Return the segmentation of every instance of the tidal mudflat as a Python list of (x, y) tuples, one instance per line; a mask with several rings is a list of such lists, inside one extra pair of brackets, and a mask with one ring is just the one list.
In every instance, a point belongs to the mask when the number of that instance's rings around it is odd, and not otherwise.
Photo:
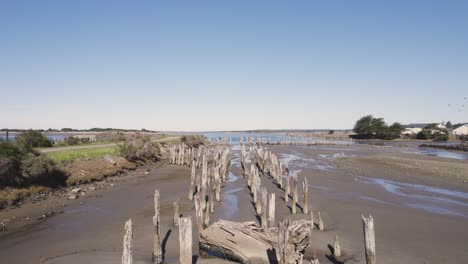
[[(361, 214), (372, 214), (375, 220), (377, 258), (379, 263), (464, 263), (468, 261), (468, 253), (466, 249), (468, 234), (468, 164), (467, 160), (427, 155), (416, 148), (380, 147), (362, 144), (344, 144), (342, 145), (304, 146), (265, 145), (292, 171), (297, 170), (300, 178), (307, 176), (309, 184), (309, 208), (315, 212), (320, 211), (325, 227), (324, 231), (313, 230), (311, 246), (304, 252), (307, 258), (316, 253), (321, 263), (365, 263), (364, 247)], [(113, 179), (108, 188), (96, 190), (77, 200), (68, 201), (55, 198), (0, 212), (0, 218), (19, 216), (31, 219), (0, 234), (0, 256), (2, 263), (119, 263), (122, 255), (123, 225), (128, 218), (132, 218), (134, 225), (134, 263), (151, 263), (152, 239), (153, 194), (156, 187), (161, 192), (161, 225), (165, 263), (179, 263), (178, 228), (172, 226), (172, 202), (179, 199), (181, 214), (195, 219), (192, 201), (188, 200), (187, 193), (190, 182), (190, 168), (162, 163), (145, 169), (147, 173), (132, 172)], [(220, 219), (236, 221), (258, 221), (241, 166), (239, 145), (234, 140), (231, 149), (231, 164), (227, 179), (222, 187), (221, 202), (216, 204), (215, 212), (210, 219), (212, 223)], [(262, 185), (276, 195), (276, 216), (278, 220), (291, 215), (290, 207), (283, 199), (283, 191), (276, 187), (266, 176), (261, 176)], [(227, 261), (213, 256), (198, 256), (198, 233), (193, 231), (193, 244), (194, 260), (199, 263)], [(336, 259), (331, 253), (330, 248), (337, 233), (341, 240), (342, 257)], [(42, 208), (54, 208), (63, 212), (53, 216), (41, 219)], [(293, 218), (307, 218), (300, 211)]]

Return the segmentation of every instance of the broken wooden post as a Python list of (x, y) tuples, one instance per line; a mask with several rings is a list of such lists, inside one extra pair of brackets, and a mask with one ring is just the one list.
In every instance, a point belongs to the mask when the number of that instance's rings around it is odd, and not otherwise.
[(192, 264), (192, 222), (191, 217), (182, 217), (179, 222), (179, 233), (180, 255), (180, 264)]
[(209, 210), (211, 214), (214, 214), (214, 200), (215, 200), (212, 195), (209, 197)]
[(189, 191), (189, 195), (188, 197), (191, 202), (193, 199), (195, 185), (196, 175), (196, 165), (195, 161), (192, 161), (191, 170), (191, 179)]
[(130, 219), (125, 223), (123, 245), (122, 264), (133, 264), (133, 239), (132, 220)]
[(310, 215), (310, 220), (312, 223), (312, 231), (315, 227), (314, 220), (314, 215), (313, 210), (311, 210)]
[(304, 214), (308, 214), (308, 182), (307, 177), (304, 177), (303, 184), (303, 212)]
[(173, 204), (174, 208), (173, 225), (174, 226), (178, 226), (179, 222), (180, 215), (179, 210), (179, 203), (178, 201), (174, 201)]
[(293, 192), (292, 209), (292, 214), (296, 214), (296, 206), (298, 202), (297, 184), (297, 173), (298, 172), (294, 171), (293, 176)]
[(160, 197), (159, 190), (155, 190), (154, 198), (155, 214), (153, 218), (154, 234), (154, 238), (153, 242), (154, 242), (152, 261), (156, 264), (161, 264), (163, 261), (162, 250), (162, 246), (160, 236)]
[(199, 194), (197, 194), (194, 196), (195, 208), (195, 212), (197, 225), (197, 229), (199, 234), (200, 235), (204, 228), (203, 217), (203, 211), (201, 208), (201, 203), (200, 199), (201, 199)]
[(324, 230), (324, 225), (323, 220), (322, 220), (320, 211), (318, 211), (318, 218), (317, 222), (318, 228), (321, 232), (322, 231)]
[(362, 216), (364, 233), (365, 243), (365, 250), (366, 260), (367, 264), (375, 264), (376, 262), (375, 240), (374, 221), (371, 215), (367, 218), (363, 215)]
[(275, 193), (270, 193), (269, 198), (269, 206), (268, 204), (269, 212), (269, 216), (268, 220), (269, 222), (269, 226), (272, 227), (275, 225)]
[(314, 253), (312, 261), (311, 259), (311, 264), (320, 264), (318, 258), (316, 256), (316, 252), (314, 249)]
[(341, 252), (339, 239), (338, 235), (335, 235), (335, 238), (333, 244), (333, 254), (335, 257), (339, 257), (341, 256)]
[(288, 230), (289, 224), (289, 220), (287, 219), (282, 222), (279, 223), (278, 234), (278, 241), (279, 259), (279, 263), (282, 264), (290, 264), (286, 262), (289, 259), (288, 254), (288, 250), (287, 246), (289, 241), (289, 234)]
[(264, 187), (262, 191), (262, 197), (261, 201), (263, 210), (261, 216), (261, 224), (262, 228), (266, 228), (268, 227), (267, 208), (267, 203), (268, 193), (266, 188)]
[[(205, 227), (209, 226), (210, 218), (210, 213), (209, 202), (206, 202), (207, 205), (205, 209), (204, 224)], [(207, 196), (208, 200), (211, 199), (210, 196)]]
[(286, 203), (289, 202), (290, 186), (289, 174), (286, 174), (286, 181), (285, 196), (284, 198)]

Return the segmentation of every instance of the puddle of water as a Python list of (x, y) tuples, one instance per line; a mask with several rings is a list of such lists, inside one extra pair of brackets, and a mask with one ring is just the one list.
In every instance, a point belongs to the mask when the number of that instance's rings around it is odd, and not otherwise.
[[(398, 196), (403, 197), (406, 199), (397, 204), (411, 208), (418, 209), (433, 213), (460, 216), (468, 218), (468, 214), (467, 210), (468, 206), (468, 193), (418, 184), (413, 184), (394, 181), (376, 178), (371, 178), (358, 176), (353, 179), (360, 183), (376, 185), (382, 188), (389, 193)], [(371, 200), (379, 202), (384, 202), (390, 204), (394, 204), (367, 196), (365, 197), (361, 197), (362, 199)]]

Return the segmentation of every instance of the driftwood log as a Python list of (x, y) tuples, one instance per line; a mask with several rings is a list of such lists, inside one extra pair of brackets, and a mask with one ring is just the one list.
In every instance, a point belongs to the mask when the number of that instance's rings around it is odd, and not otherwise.
[[(235, 222), (220, 220), (207, 227), (200, 235), (199, 245), (201, 251), (212, 255), (221, 256), (231, 260), (243, 263), (278, 263), (280, 259), (278, 245), (278, 227), (265, 229), (254, 222)], [(304, 220), (298, 220), (289, 224), (288, 229), (288, 234), (287, 249), (290, 257), (285, 263), (298, 263), (302, 258), (301, 252), (309, 245), (312, 226), (310, 221)]]

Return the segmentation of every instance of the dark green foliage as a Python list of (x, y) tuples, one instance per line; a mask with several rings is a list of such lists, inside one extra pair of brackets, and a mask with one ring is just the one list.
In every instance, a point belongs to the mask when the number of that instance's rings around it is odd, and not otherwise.
[(335, 131), (333, 130), (329, 130), (328, 134), (332, 135), (332, 133), (333, 135)]
[(40, 147), (52, 147), (52, 142), (41, 133), (41, 132), (33, 130), (28, 130), (20, 133), (15, 139), (15, 143), (21, 150), (22, 151), (26, 153), (31, 151), (33, 148)]
[(129, 161), (156, 161), (160, 159), (160, 150), (158, 144), (150, 141), (149, 137), (144, 137), (140, 136), (131, 140), (125, 141), (123, 145), (119, 146), (119, 152), (122, 157)]
[(423, 128), (421, 132), (419, 132), (416, 136), (417, 139), (426, 140), (433, 139), (431, 140), (438, 141), (447, 141), (448, 139), (448, 131), (445, 129), (437, 127), (437, 124), (430, 124)]
[(183, 135), (180, 139), (180, 141), (184, 143), (187, 142), (187, 136), (184, 135), (184, 137)]
[(385, 122), (383, 118), (375, 118), (371, 115), (367, 115), (359, 119), (356, 123), (353, 130), (356, 134), (353, 138), (364, 139), (383, 139), (390, 140), (400, 138), (400, 135), (403, 128), (400, 123), (395, 123), (389, 127)]
[(25, 152), (15, 144), (7, 142), (0, 142), (0, 186), (23, 186), (31, 184), (38, 184), (52, 186), (59, 185), (65, 183), (66, 176), (57, 169), (53, 161), (42, 155), (39, 155), (33, 152), (31, 148), (29, 148), (29, 152)]
[(23, 180), (29, 184), (54, 185), (65, 185), (66, 176), (57, 169), (54, 161), (44, 155), (36, 155), (32, 153), (28, 153), (22, 161), (21, 167)]
[(70, 136), (71, 137), (67, 137), (65, 141), (66, 144), (71, 145), (76, 145), (80, 143), (80, 139), (76, 137)]
[(13, 144), (9, 142), (0, 142), (0, 186), (13, 185), (19, 184), (22, 181), (17, 177), (20, 175), (20, 171), (21, 159), (23, 158), (23, 154), (18, 147)]
[(200, 135), (185, 135), (181, 137), (180, 141), (183, 142), (190, 147), (197, 147), (204, 144), (205, 140), (204, 136)]
[(448, 128), (452, 128), (453, 126), (453, 125), (450, 121), (446, 121), (448, 122), (444, 125)]

